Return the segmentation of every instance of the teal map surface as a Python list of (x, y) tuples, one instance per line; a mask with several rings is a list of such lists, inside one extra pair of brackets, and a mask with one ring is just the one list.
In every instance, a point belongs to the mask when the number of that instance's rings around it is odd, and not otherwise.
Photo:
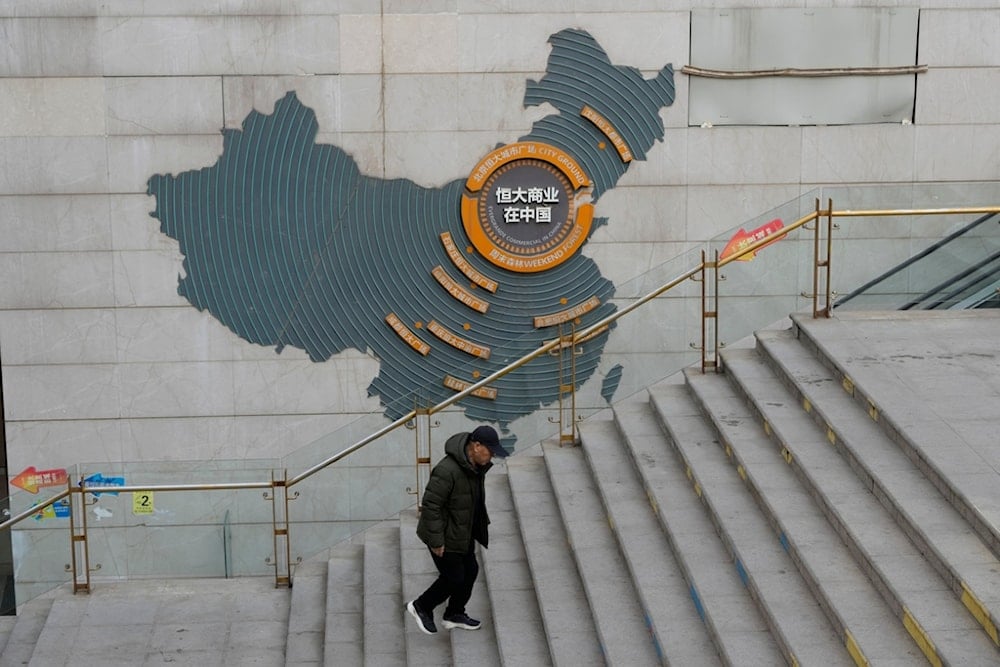
[[(147, 181), (161, 231), (178, 242), (184, 261), (177, 292), (195, 307), (208, 312), (245, 341), (265, 346), (301, 348), (316, 363), (352, 348), (375, 356), (381, 368), (366, 390), (379, 398), (387, 418), (399, 418), (418, 405), (432, 406), (455, 393), (443, 382), (448, 376), (472, 384), (559, 335), (554, 327), (535, 328), (534, 317), (560, 312), (597, 296), (601, 305), (578, 318), (578, 329), (613, 313), (614, 284), (602, 276), (597, 264), (579, 252), (553, 269), (529, 274), (502, 270), (470, 251), (459, 210), (467, 174), (436, 188), (424, 188), (407, 179), (383, 179), (364, 175), (351, 155), (333, 145), (316, 144), (316, 114), (290, 92), (277, 102), (271, 115), (252, 111), (238, 129), (224, 129), (223, 153), (214, 165), (177, 174), (156, 174)], [(540, 119), (520, 141), (546, 142), (573, 156), (591, 179), (594, 204), (635, 162), (623, 162), (603, 133), (580, 113), (585, 105), (601, 113), (625, 140), (635, 160), (641, 160), (665, 132), (658, 111), (674, 101), (673, 70), (669, 64), (648, 80), (634, 67), (613, 65), (600, 45), (584, 30), (567, 29), (550, 36), (551, 50), (544, 77), (526, 83), (525, 106), (549, 103), (559, 111)], [(558, 401), (559, 360), (548, 354), (496, 382), (496, 397), (470, 397), (460, 402), (469, 419), (497, 423), (505, 432), (511, 421)], [(440, 265), (458, 285), (470, 285), (450, 259), (440, 237), (447, 231), (473, 268), (499, 285), (495, 293), (475, 291), (489, 306), (483, 314), (452, 297), (431, 274)], [(576, 383), (583, 384), (597, 371), (609, 330), (584, 343), (576, 362)], [(489, 358), (474, 356), (421, 328), (430, 321), (489, 351)], [(430, 351), (422, 356), (385, 321), (393, 313)], [(601, 395), (610, 402), (624, 369), (617, 366), (605, 372)], [(596, 218), (591, 230), (614, 222)], [(509, 448), (516, 438), (508, 433), (504, 442)]]

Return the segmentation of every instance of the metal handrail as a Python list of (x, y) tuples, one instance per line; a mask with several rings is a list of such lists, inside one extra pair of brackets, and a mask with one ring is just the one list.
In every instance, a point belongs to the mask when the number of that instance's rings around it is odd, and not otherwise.
[(34, 516), (44, 509), (69, 496), (71, 492), (68, 488), (56, 494), (42, 502), (27, 509), (7, 519), (0, 524), (0, 530), (6, 529), (18, 523), (23, 520)]
[[(707, 271), (715, 271), (784, 237), (812, 221), (825, 217), (827, 221), (827, 252), (825, 260), (820, 251), (820, 225), (816, 224), (815, 269), (824, 266), (829, 270), (829, 249), (833, 217), (883, 217), (887, 216), (1000, 213), (1000, 206), (937, 209), (833, 210), (832, 201), (822, 210), (817, 199), (816, 210), (762, 239), (756, 241), (721, 259), (709, 262), (703, 254), (701, 262), (626, 306), (583, 329), (547, 342), (515, 361), (431, 407), (420, 411), (421, 416), (439, 412), (556, 348), (578, 344), (601, 331), (613, 323), (687, 280), (701, 277), (704, 284)], [(289, 574), (278, 571), (282, 565), (278, 562), (279, 536), (288, 554), (287, 504), (289, 499), (288, 489), (416, 418), (419, 411), (414, 410), (289, 479), (272, 477), (271, 481), (230, 483), (111, 486), (86, 485), (82, 479), (76, 484), (70, 481), (66, 489), (0, 523), (0, 530), (7, 529), (70, 496), (70, 515), (74, 562), (74, 591), (89, 591), (89, 567), (85, 567), (86, 584), (78, 584), (75, 564), (77, 543), (82, 541), (85, 563), (89, 563), (86, 551), (86, 524), (85, 511), (73, 509), (73, 495), (78, 494), (81, 499), (85, 493), (151, 492), (160, 491), (200, 491), (270, 489), (275, 507), (274, 522), (276, 570), (276, 585), (291, 583)], [(72, 519), (78, 511), (83, 514), (83, 535), (78, 535)], [(829, 317), (830, 284), (827, 276), (827, 306), (823, 312)], [(818, 288), (813, 290), (814, 316), (820, 312), (816, 304)], [(703, 370), (707, 352), (703, 347)], [(283, 566), (290, 568), (287, 556)], [(705, 317), (702, 325), (704, 342)], [(283, 499), (283, 510), (278, 503)], [(717, 353), (718, 341), (714, 341)]]

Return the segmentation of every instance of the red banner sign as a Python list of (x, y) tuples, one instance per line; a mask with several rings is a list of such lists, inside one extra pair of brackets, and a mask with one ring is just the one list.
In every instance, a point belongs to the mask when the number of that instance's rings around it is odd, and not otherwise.
[(38, 471), (33, 466), (29, 466), (23, 471), (10, 481), (12, 484), (32, 494), (37, 493), (39, 488), (55, 486), (65, 486), (68, 480), (67, 471), (64, 469), (54, 469)]
[[(747, 247), (756, 242), (773, 235), (783, 229), (782, 219), (775, 219), (752, 231), (748, 232), (741, 228), (726, 245), (720, 256), (720, 260), (736, 254)], [(737, 261), (749, 261), (753, 259), (758, 251), (781, 239), (775, 238), (764, 244), (754, 251), (740, 256)]]

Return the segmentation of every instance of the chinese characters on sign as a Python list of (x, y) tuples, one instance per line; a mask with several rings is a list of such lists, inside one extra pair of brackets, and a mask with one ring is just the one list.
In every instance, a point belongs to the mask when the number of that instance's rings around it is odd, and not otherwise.
[(495, 190), (496, 204), (503, 206), (503, 218), (506, 223), (530, 222), (543, 223), (548, 223), (552, 221), (552, 205), (559, 205), (559, 189), (555, 187), (499, 187)]

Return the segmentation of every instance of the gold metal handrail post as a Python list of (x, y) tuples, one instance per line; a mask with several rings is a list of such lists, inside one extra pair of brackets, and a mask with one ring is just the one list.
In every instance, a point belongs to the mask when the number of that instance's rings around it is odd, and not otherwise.
[[(87, 534), (86, 503), (86, 493), (82, 477), (78, 486), (74, 486), (72, 478), (67, 480), (68, 489), (69, 515), (71, 546), (71, 566), (73, 581), (73, 593), (82, 592), (90, 593), (90, 577), (89, 546)], [(80, 524), (78, 529), (76, 521), (79, 517)], [(81, 573), (83, 578), (83, 583), (81, 583)], [(79, 565), (82, 560), (82, 569)]]
[[(559, 399), (559, 439), (560, 445), (574, 445), (579, 444), (576, 432), (576, 414), (575, 401), (577, 340), (575, 324), (570, 324), (570, 334), (563, 334), (564, 323), (560, 323), (559, 328), (560, 343), (558, 347)], [(568, 356), (568, 381), (567, 378), (567, 354)]]
[[(275, 577), (275, 588), (286, 586), (291, 588), (293, 584), (291, 574), (291, 555), (289, 521), (289, 499), (287, 479), (287, 471), (282, 470), (279, 478), (272, 470), (271, 488), (270, 492), (265, 492), (264, 497), (272, 501), (272, 519)], [(294, 497), (298, 496), (297, 491)]]
[(417, 498), (417, 505), (418, 513), (422, 508), (422, 493), (429, 479), (431, 463), (431, 422), (429, 409), (425, 406), (415, 407), (414, 428), (416, 475), (415, 493)]
[(823, 315), (827, 318), (831, 317), (832, 301), (832, 237), (834, 226), (833, 220), (834, 214), (832, 198), (828, 198), (828, 209), (826, 219), (826, 244), (825, 269), (825, 304), (823, 310)]
[[(813, 253), (814, 257), (813, 268), (813, 284), (812, 297), (814, 318), (825, 317), (830, 317), (832, 288), (831, 283), (831, 265), (833, 217), (833, 210), (832, 199), (828, 199), (827, 210), (821, 210), (818, 197), (815, 202), (814, 236)], [(825, 283), (824, 287), (825, 303), (823, 309), (819, 307), (821, 272)], [(823, 246), (823, 225), (820, 218), (825, 218), (825, 254)]]
[[(701, 369), (704, 374), (709, 367), (718, 371), (718, 275), (719, 255), (718, 250), (714, 250), (714, 260), (708, 262), (706, 252), (702, 249), (701, 254), (700, 280), (701, 284)], [(709, 345), (713, 351), (709, 360)], [(712, 334), (708, 335), (711, 320)], [(711, 279), (711, 289), (708, 287)]]

